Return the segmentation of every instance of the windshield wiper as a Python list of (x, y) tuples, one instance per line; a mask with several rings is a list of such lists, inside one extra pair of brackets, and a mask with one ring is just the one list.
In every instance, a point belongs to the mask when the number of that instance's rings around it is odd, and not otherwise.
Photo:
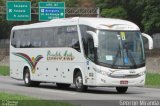
[[(129, 59), (131, 63), (132, 65), (133, 63), (133, 67), (137, 67), (136, 63), (132, 55), (129, 51), (128, 48), (128, 44), (125, 42), (124, 48), (123, 46), (122, 49), (125, 49), (126, 51), (127, 56)], [(120, 59), (121, 57), (123, 55), (123, 62), (125, 66), (124, 57), (125, 57), (124, 54), (122, 54), (123, 53), (125, 52), (122, 52), (121, 54), (121, 47), (120, 48), (120, 44), (116, 54), (115, 59), (114, 58), (112, 66), (113, 68), (116, 63), (118, 59), (118, 58), (120, 54)], [(122, 43), (121, 42), (121, 44), (122, 44)]]
[(119, 47), (117, 51), (115, 59), (113, 61), (112, 68), (114, 66), (118, 59), (119, 54), (121, 59), (121, 53), (120, 44)]
[(128, 45), (127, 42), (125, 42), (124, 49), (126, 49), (127, 57), (129, 57), (129, 59), (134, 66), (135, 67), (137, 67), (136, 63), (132, 55), (129, 51), (128, 49)]

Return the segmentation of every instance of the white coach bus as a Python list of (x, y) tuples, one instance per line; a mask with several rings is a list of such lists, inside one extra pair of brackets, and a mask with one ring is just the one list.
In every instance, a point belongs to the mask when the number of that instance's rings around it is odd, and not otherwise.
[(129, 87), (134, 86), (143, 86), (145, 83), (145, 71), (146, 73), (144, 47), (142, 37), (143, 36), (147, 38), (149, 42), (149, 49), (152, 49), (153, 45), (153, 40), (149, 35), (141, 33), (139, 27), (133, 23), (123, 20), (118, 19), (100, 18), (93, 18), (76, 17), (72, 18), (56, 19), (50, 21), (26, 25), (17, 26), (13, 27), (11, 32), (10, 53), (10, 75), (12, 78), (24, 80), (25, 86), (38, 86), (42, 82), (55, 82), (58, 87), (68, 87), (72, 84), (75, 84), (77, 91), (83, 91), (87, 89), (87, 87), (106, 87), (104, 86), (112, 87), (116, 87), (117, 93), (125, 93)]

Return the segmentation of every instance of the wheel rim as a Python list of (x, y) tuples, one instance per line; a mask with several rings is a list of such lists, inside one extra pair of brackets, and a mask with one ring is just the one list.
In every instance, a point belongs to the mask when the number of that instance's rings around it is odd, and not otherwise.
[(25, 76), (25, 83), (28, 84), (29, 82), (29, 73), (26, 73)]
[(82, 84), (82, 77), (80, 76), (79, 75), (76, 79), (76, 86), (79, 88), (81, 88)]

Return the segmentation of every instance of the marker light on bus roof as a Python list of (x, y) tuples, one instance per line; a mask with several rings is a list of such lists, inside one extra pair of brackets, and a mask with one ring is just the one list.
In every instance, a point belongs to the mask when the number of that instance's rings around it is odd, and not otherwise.
[(114, 24), (110, 25), (104, 24), (100, 24), (103, 26), (107, 27), (107, 30), (109, 27), (109, 29), (122, 30), (134, 30), (132, 29), (136, 30), (134, 29), (138, 30), (139, 30), (139, 29), (131, 25), (121, 24)]

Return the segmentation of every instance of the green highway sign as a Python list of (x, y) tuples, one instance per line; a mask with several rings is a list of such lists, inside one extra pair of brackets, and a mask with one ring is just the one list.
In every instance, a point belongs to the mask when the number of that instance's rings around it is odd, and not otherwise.
[(16, 2), (12, 1), (8, 1), (6, 4), (7, 9), (6, 13), (7, 11), (6, 15), (7, 13), (7, 20), (14, 21), (30, 21), (31, 19), (31, 2), (27, 1), (24, 2), (20, 1), (14, 1)]
[(63, 2), (39, 2), (39, 21), (46, 21), (59, 18), (64, 18), (65, 16), (65, 3)]

